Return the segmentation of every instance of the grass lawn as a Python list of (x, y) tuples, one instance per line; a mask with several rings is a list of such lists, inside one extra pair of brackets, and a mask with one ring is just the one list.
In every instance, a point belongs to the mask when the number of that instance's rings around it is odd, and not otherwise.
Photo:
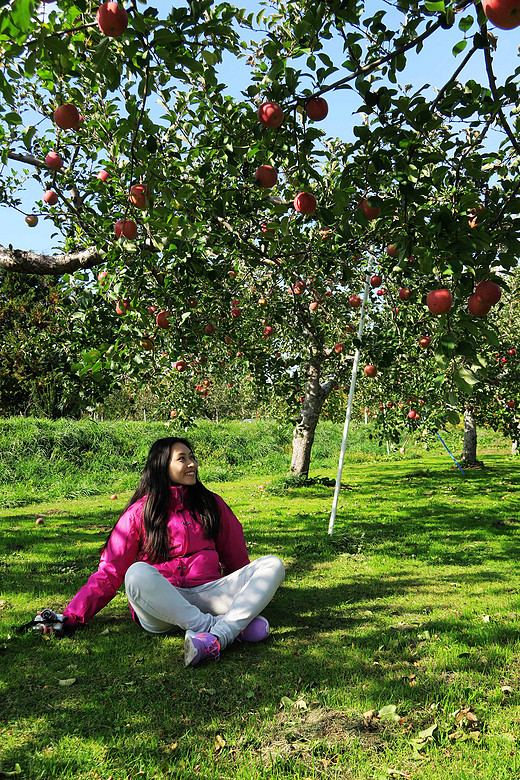
[(520, 473), (517, 461), (498, 451), (480, 451), (487, 468), (461, 474), (442, 450), (413, 460), (346, 463), (334, 536), (326, 535), (334, 488), (321, 484), (285, 489), (269, 475), (210, 485), (228, 501), (243, 523), (252, 558), (273, 551), (287, 563), (286, 581), (265, 613), (273, 627), (267, 643), (229, 647), (219, 663), (185, 669), (182, 662), (183, 636), (151, 637), (132, 623), (123, 592), (73, 638), (45, 640), (34, 632), (19, 636), (10, 627), (30, 619), (43, 605), (62, 609), (97, 565), (99, 548), (128, 495), (111, 502), (107, 496), (2, 511), (0, 550), (0, 693), (0, 777), (80, 779), (167, 778), (406, 778), (509, 779), (520, 774), (520, 592), (518, 512)]

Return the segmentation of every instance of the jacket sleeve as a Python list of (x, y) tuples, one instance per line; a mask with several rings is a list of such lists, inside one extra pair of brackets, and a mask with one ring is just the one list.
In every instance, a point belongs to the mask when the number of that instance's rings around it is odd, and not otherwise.
[(250, 562), (246, 546), (243, 529), (241, 524), (227, 504), (223, 500), (221, 497), (215, 494), (220, 514), (220, 528), (218, 536), (216, 540), (216, 546), (224, 575), (229, 574), (246, 565)]
[(98, 612), (110, 602), (123, 582), (127, 569), (135, 560), (140, 548), (140, 506), (133, 505), (121, 516), (112, 532), (107, 545), (103, 551), (97, 571), (91, 575), (86, 583), (78, 592), (63, 611), (68, 625), (73, 626), (86, 623)]

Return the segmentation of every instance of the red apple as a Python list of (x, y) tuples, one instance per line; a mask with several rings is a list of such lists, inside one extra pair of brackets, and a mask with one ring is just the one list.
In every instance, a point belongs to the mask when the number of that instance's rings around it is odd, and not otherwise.
[(110, 500), (117, 500), (117, 498), (118, 498), (116, 494), (114, 494), (110, 496)]
[(133, 220), (127, 220), (119, 219), (115, 224), (114, 228), (117, 238), (123, 236), (128, 239), (131, 240), (135, 239), (138, 230), (137, 225)]
[(43, 197), (43, 201), (49, 205), (53, 206), (54, 204), (55, 206), (58, 201), (58, 196), (56, 192), (52, 190), (46, 190), (44, 193)]
[(66, 103), (59, 106), (54, 112), (54, 121), (58, 126), (60, 128), (64, 130), (75, 129), (79, 126), (80, 120), (80, 116), (76, 106), (71, 103)]
[(155, 305), (151, 305), (148, 309), (148, 313), (151, 315), (152, 315), (157, 311), (157, 307)]
[(397, 258), (399, 253), (396, 244), (390, 244), (387, 248), (387, 255), (393, 258)]
[(429, 346), (431, 342), (431, 338), (427, 336), (424, 336), (419, 339), (419, 344), (421, 348), (425, 349)]
[(104, 182), (108, 179), (110, 178), (110, 174), (106, 170), (102, 170), (97, 173), (97, 178)]
[(128, 15), (125, 9), (118, 5), (118, 3), (110, 0), (104, 3), (98, 8), (97, 15), (97, 20), (98, 26), (102, 33), (110, 37), (120, 37), (126, 29), (128, 24)]
[(267, 305), (267, 300), (265, 297), (261, 297), (258, 301), (258, 305), (263, 307)]
[(362, 306), (362, 299), (357, 295), (353, 295), (349, 297), (349, 302), (350, 306), (354, 308), (358, 308)]
[(298, 280), (295, 284), (293, 288), (293, 292), (295, 295), (299, 295), (303, 293), (305, 291), (306, 287), (306, 283), (302, 280)]
[(310, 193), (302, 192), (295, 196), (293, 203), (295, 210), (300, 213), (308, 215), (312, 214), (316, 211), (317, 207), (317, 202), (315, 196)]
[(187, 367), (187, 364), (183, 359), (179, 360), (175, 363), (175, 368), (180, 372), (181, 372), (185, 371)]
[(326, 100), (321, 97), (314, 97), (306, 102), (305, 109), (308, 118), (314, 121), (321, 121), (328, 115), (328, 105)]
[(378, 296), (382, 296), (386, 295), (386, 289), (380, 289), (376, 291), (376, 293)]
[(275, 168), (269, 165), (263, 165), (259, 166), (255, 172), (254, 177), (261, 187), (266, 188), (271, 188), (276, 184), (278, 176), (277, 172)]
[(512, 348), (508, 350), (508, 354), (511, 356), (515, 356), (516, 355), (516, 351), (515, 348)]
[(408, 413), (408, 418), (413, 419), (415, 418), (416, 414), (417, 413), (413, 410), (410, 410)]
[(210, 323), (207, 323), (204, 328), (204, 332), (208, 335), (213, 335), (216, 331), (216, 329), (214, 325)]
[(44, 521), (42, 517), (38, 517), (35, 521), (35, 525), (44, 525)]
[(168, 319), (168, 313), (164, 310), (160, 310), (156, 316), (156, 323), (158, 327), (166, 330), (170, 329), (171, 326)]
[(105, 269), (104, 271), (99, 272), (97, 276), (97, 279), (100, 284), (104, 284), (108, 273)]
[(38, 223), (38, 217), (35, 215), (31, 214), (26, 216), (25, 219), (26, 224), (30, 227), (35, 227)]
[(510, 408), (514, 408), (515, 404), (515, 401), (513, 400), (511, 400), (507, 402), (507, 406)]
[(344, 344), (342, 343), (336, 343), (334, 347), (334, 351), (338, 354), (342, 352), (344, 348)]
[(380, 208), (376, 206), (370, 206), (367, 199), (363, 198), (359, 203), (358, 207), (364, 214), (369, 221), (373, 220), (378, 218), (380, 214)]
[(453, 301), (452, 293), (446, 289), (439, 289), (428, 292), (426, 302), (431, 313), (438, 315), (447, 313), (451, 308)]
[(482, 7), (485, 15), (495, 26), (501, 29), (512, 29), (520, 25), (520, 3), (516, 0), (482, 0)]
[(470, 313), (475, 316), (484, 316), (488, 314), (492, 305), (483, 302), (474, 294), (469, 297), (468, 302), (468, 309)]
[(315, 301), (311, 301), (313, 302), (309, 303), (309, 308), (311, 311), (315, 311), (318, 307), (319, 306), (319, 302)]
[(241, 309), (237, 307), (235, 307), (231, 309), (231, 316), (234, 318), (239, 318), (241, 315)]
[(60, 170), (63, 166), (63, 160), (56, 152), (52, 151), (45, 156), (45, 161), (48, 167), (52, 170)]
[(170, 418), (174, 418), (177, 417), (178, 413), (177, 410), (171, 410), (170, 413)]
[(154, 340), (148, 337), (145, 337), (141, 339), (140, 344), (141, 348), (146, 351), (152, 351), (154, 348)]
[(407, 288), (400, 288), (398, 295), (399, 295), (400, 300), (404, 301), (408, 301), (410, 299), (411, 295), (411, 291)]
[(282, 108), (276, 102), (267, 101), (260, 105), (257, 112), (258, 119), (261, 124), (271, 129), (276, 129), (282, 124), (284, 117)]
[(475, 289), (475, 295), (479, 301), (480, 301), (491, 306), (499, 302), (502, 292), (501, 288), (495, 283), (489, 280), (483, 280), (478, 283)]
[(121, 316), (125, 316), (126, 314), (126, 307), (123, 306), (120, 301), (117, 301), (115, 309), (116, 309), (116, 313)]
[(377, 368), (374, 364), (369, 364), (364, 367), (364, 375), (370, 378), (374, 378), (377, 374)]
[(370, 279), (370, 283), (373, 288), (377, 287), (381, 284), (382, 280), (381, 276), (377, 274), (374, 274)]
[(274, 334), (274, 330), (272, 326), (265, 326), (265, 328), (263, 330), (263, 337), (267, 338), (268, 337), (272, 336)]
[(142, 183), (131, 185), (129, 197), (131, 203), (141, 210), (145, 210), (149, 208), (149, 196), (150, 194), (148, 185)]

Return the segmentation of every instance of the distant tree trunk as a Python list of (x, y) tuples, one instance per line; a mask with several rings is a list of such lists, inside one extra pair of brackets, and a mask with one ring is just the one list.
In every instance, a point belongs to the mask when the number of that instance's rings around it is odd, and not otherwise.
[(477, 433), (476, 422), (472, 412), (470, 409), (466, 408), (464, 412), (464, 433), (463, 450), (460, 459), (465, 466), (483, 466), (482, 462), (477, 460)]
[(293, 432), (293, 447), (290, 471), (298, 476), (308, 477), (313, 442), (316, 428), (323, 405), (333, 387), (333, 382), (329, 381), (321, 385), (320, 378), (321, 360), (317, 357), (311, 360), (307, 370), (304, 398), (299, 420)]

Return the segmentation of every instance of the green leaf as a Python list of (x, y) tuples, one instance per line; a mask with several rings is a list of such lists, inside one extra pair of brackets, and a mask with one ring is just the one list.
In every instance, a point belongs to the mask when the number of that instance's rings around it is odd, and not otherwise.
[(444, 0), (438, 0), (434, 2), (425, 2), (425, 6), (428, 11), (432, 13), (445, 13), (445, 4)]
[(459, 415), (456, 411), (452, 410), (450, 410), (447, 416), (447, 420), (450, 424), (454, 425), (458, 425), (460, 423), (460, 419)]
[(467, 44), (467, 40), (462, 40), (455, 45), (452, 50), (453, 55), (456, 56), (459, 54), (466, 48)]
[(3, 118), (8, 124), (17, 125), (22, 124), (22, 120), (18, 113), (14, 112), (10, 112), (6, 114), (5, 114)]
[(460, 19), (459, 24), (459, 26), (458, 24), (460, 30), (465, 32), (469, 30), (473, 24), (474, 22), (474, 18), (471, 14)]
[(15, 763), (14, 768), (14, 769), (9, 771), (5, 770), (0, 771), (0, 778), (15, 777), (19, 775), (21, 775), (22, 771), (20, 766), (19, 763)]
[(10, 11), (10, 18), (13, 24), (22, 32), (27, 32), (32, 28), (31, 19), (31, 12), (34, 7), (34, 3), (33, 0), (15, 0)]

